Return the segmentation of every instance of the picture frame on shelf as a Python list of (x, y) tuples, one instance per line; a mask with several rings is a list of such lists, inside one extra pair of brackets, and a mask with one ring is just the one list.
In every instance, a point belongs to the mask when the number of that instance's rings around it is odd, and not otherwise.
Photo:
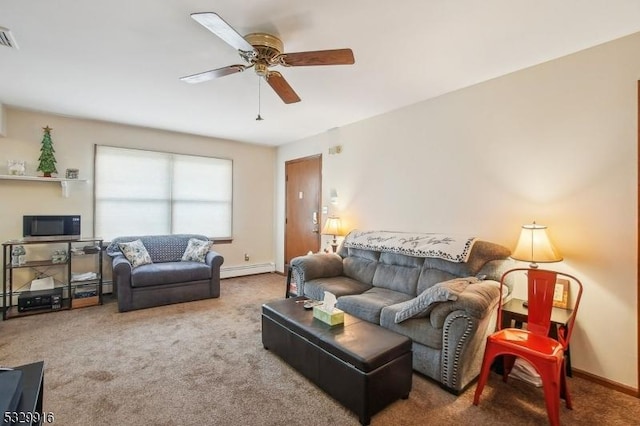
[(557, 279), (554, 292), (553, 303), (553, 307), (559, 307), (557, 308), (567, 309), (568, 303), (570, 283), (568, 279)]
[(68, 179), (78, 179), (79, 171), (77, 168), (67, 168), (65, 174), (65, 178)]
[(25, 176), (26, 172), (26, 161), (22, 160), (8, 160), (7, 167), (8, 175), (15, 176)]

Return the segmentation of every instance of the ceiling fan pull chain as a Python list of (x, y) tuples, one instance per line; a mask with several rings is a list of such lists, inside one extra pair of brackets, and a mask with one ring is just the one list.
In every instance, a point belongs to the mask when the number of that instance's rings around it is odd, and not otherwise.
[(263, 119), (260, 114), (261, 110), (261, 78), (262, 77), (258, 76), (258, 114), (256, 118), (256, 121), (262, 121)]

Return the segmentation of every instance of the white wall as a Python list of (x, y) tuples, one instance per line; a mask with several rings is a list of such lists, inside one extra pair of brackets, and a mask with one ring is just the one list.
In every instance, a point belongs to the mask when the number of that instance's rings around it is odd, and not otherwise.
[[(4, 106), (7, 113), (7, 137), (0, 139), (0, 174), (6, 174), (7, 159), (27, 160), (27, 175), (42, 175), (36, 171), (44, 126), (50, 126), (59, 176), (64, 176), (65, 168), (79, 168), (80, 179), (88, 179), (87, 183), (75, 182), (70, 184), (70, 196), (63, 199), (59, 183), (0, 180), (0, 241), (22, 237), (22, 216), (26, 214), (82, 214), (83, 235), (92, 235), (93, 219), (93, 156), (94, 144), (100, 144), (208, 156), (229, 158), (233, 160), (234, 173), (233, 184), (233, 242), (229, 244), (216, 244), (213, 248), (226, 258), (222, 270), (237, 269), (236, 274), (242, 274), (243, 268), (274, 263), (274, 165), (276, 152), (275, 148), (104, 122), (71, 118), (13, 108)], [(244, 262), (244, 253), (249, 253), (250, 262)], [(201, 233), (208, 235), (205, 223)]]
[[(549, 234), (566, 260), (552, 267), (575, 274), (583, 280), (585, 291), (571, 347), (573, 367), (637, 390), (637, 284), (636, 280), (637, 238), (637, 82), (640, 78), (640, 33), (591, 49), (301, 141), (280, 147), (277, 154), (276, 239), (277, 270), (283, 270), (284, 212), (284, 161), (317, 153), (323, 153), (323, 202), (351, 228), (433, 232), (467, 233), (514, 248), (521, 225), (535, 221), (549, 226)], [(329, 204), (329, 189), (336, 188), (341, 199), (337, 207)], [(344, 148), (340, 155), (328, 155), (328, 147), (338, 145)]]

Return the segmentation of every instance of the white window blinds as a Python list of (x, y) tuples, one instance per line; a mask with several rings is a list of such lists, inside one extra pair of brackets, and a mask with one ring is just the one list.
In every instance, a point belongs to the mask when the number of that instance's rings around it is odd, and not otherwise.
[(108, 240), (118, 236), (158, 234), (196, 233), (215, 238), (232, 238), (232, 160), (102, 146), (96, 146), (95, 169), (95, 207), (94, 234)]

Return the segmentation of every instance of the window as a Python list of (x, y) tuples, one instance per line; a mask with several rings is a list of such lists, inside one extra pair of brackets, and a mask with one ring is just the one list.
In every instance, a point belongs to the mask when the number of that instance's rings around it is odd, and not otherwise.
[(107, 241), (117, 236), (134, 235), (192, 233), (202, 234), (212, 238), (230, 239), (232, 235), (232, 160), (102, 146), (97, 145), (95, 152), (95, 189), (94, 193), (95, 207), (94, 235), (99, 235)]

